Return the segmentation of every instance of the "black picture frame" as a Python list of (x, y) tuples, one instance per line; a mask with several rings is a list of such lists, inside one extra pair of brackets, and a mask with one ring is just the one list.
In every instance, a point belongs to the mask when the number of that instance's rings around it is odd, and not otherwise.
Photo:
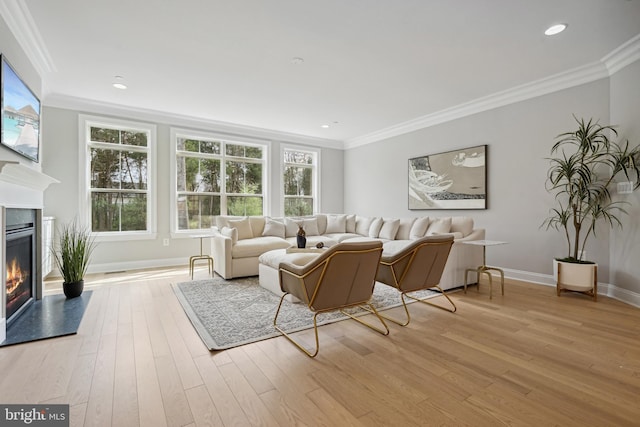
[(0, 55), (0, 144), (35, 162), (39, 162), (40, 140), (40, 126), (41, 104), (39, 99), (22, 79), (8, 61), (5, 55)]
[(487, 145), (476, 146), (412, 158), (408, 162), (408, 210), (443, 209), (487, 209)]

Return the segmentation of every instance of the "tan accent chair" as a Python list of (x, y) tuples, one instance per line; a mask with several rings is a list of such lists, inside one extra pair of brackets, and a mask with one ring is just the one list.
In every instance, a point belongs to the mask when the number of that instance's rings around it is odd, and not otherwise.
[[(375, 284), (375, 279), (382, 251), (382, 243), (378, 241), (357, 243), (342, 243), (329, 248), (315, 259), (301, 266), (282, 261), (279, 266), (279, 278), (281, 290), (284, 292), (274, 318), (274, 327), (309, 357), (314, 357), (318, 354), (319, 346), (317, 323), (317, 316), (321, 313), (338, 310), (345, 315), (384, 335), (388, 335), (389, 329), (370, 302)], [(300, 345), (288, 334), (278, 326), (277, 319), (284, 299), (289, 293), (305, 303), (314, 314), (313, 321), (315, 336), (315, 350), (309, 350)], [(342, 310), (354, 306), (366, 306), (368, 310), (377, 316), (384, 328), (376, 327)]]
[[(382, 256), (376, 279), (377, 281), (396, 288), (401, 292), (401, 298), (406, 313), (407, 321), (402, 321), (386, 316), (381, 316), (402, 326), (408, 325), (411, 319), (405, 300), (405, 296), (414, 300), (452, 312), (456, 312), (456, 306), (441, 288), (439, 284), (454, 240), (453, 236), (429, 236), (416, 240), (398, 253)], [(408, 293), (432, 288), (437, 288), (448, 301), (453, 308), (451, 309), (408, 295)]]

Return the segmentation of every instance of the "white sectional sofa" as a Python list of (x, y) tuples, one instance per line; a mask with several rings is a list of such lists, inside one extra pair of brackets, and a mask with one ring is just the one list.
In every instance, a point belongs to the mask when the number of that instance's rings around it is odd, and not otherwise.
[(211, 243), (211, 254), (215, 261), (215, 271), (225, 279), (259, 275), (259, 256), (268, 251), (296, 246), (296, 235), (300, 224), (305, 229), (308, 247), (312, 247), (321, 241), (326, 247), (345, 241), (382, 240), (384, 252), (389, 253), (397, 252), (412, 240), (428, 235), (453, 234), (455, 239), (440, 285), (444, 290), (464, 285), (465, 268), (476, 268), (482, 264), (482, 247), (461, 244), (463, 241), (485, 239), (485, 229), (474, 229), (473, 218), (465, 216), (433, 217), (385, 218), (338, 214), (317, 214), (312, 216), (297, 218), (272, 218), (264, 216), (239, 217), (227, 216), (217, 216)]

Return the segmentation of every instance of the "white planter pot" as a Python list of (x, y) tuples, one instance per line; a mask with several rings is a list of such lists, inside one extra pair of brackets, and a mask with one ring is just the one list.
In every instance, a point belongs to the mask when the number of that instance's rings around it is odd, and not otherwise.
[(595, 297), (597, 294), (597, 264), (585, 264), (571, 263), (554, 260), (554, 274), (556, 278), (558, 296), (561, 291), (573, 291), (586, 293)]

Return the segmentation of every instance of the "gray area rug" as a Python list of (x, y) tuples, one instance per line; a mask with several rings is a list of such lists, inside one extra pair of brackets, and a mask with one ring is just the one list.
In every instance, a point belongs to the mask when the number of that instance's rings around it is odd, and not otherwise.
[[(222, 350), (282, 335), (273, 326), (273, 318), (281, 297), (259, 286), (257, 277), (229, 280), (217, 278), (206, 280), (199, 280), (174, 284), (173, 289), (194, 327), (209, 350)], [(288, 333), (313, 328), (313, 313), (303, 304), (284, 301), (278, 320), (282, 328)], [(376, 284), (371, 304), (379, 311), (402, 305), (398, 291), (386, 285)], [(337, 312), (323, 313), (318, 316), (318, 326), (349, 318)], [(420, 291), (411, 295), (421, 298), (440, 295), (434, 291)], [(360, 315), (368, 314), (363, 309), (350, 309), (351, 314)]]

